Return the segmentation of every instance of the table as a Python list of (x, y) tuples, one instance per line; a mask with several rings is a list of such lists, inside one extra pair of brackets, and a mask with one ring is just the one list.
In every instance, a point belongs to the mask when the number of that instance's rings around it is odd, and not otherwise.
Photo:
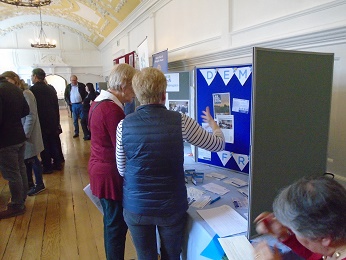
[[(182, 259), (192, 260), (196, 260), (200, 259), (203, 260), (210, 259), (199, 255), (208, 245), (216, 234), (214, 230), (209, 226), (197, 212), (197, 209), (190, 206), (187, 212), (188, 216), (184, 237), (184, 242), (182, 254)], [(231, 191), (220, 197), (222, 198), (211, 205), (206, 205), (203, 209), (207, 209), (220, 206), (225, 204), (230, 206), (245, 218), (248, 212), (248, 207), (235, 209), (232, 198), (244, 198), (242, 194), (237, 191), (237, 188), (232, 185), (224, 183), (223, 180), (216, 180), (218, 179), (204, 176), (204, 183), (200, 183), (196, 186), (189, 182), (186, 187), (192, 186), (202, 190), (205, 190), (200, 186), (212, 182), (222, 186), (230, 190)], [(235, 172), (220, 168), (199, 163), (192, 163), (186, 164), (185, 162), (184, 167), (186, 169), (194, 169), (199, 172), (203, 172), (205, 174), (215, 172), (226, 175), (229, 178), (237, 178), (248, 182), (248, 175)], [(212, 199), (219, 195), (206, 191), (206, 195), (210, 195)], [(244, 232), (243, 235), (247, 235)]]
[[(211, 259), (200, 255), (213, 239), (216, 234), (215, 232), (196, 211), (197, 209), (190, 206), (187, 212), (188, 214), (187, 222), (184, 235), (184, 242), (182, 252), (181, 259), (186, 260), (206, 260)], [(224, 183), (223, 180), (216, 180), (218, 179), (204, 176), (204, 183), (200, 183), (196, 186), (189, 182), (186, 187), (192, 186), (202, 190), (205, 189), (200, 186), (212, 182), (222, 186), (230, 190), (231, 191), (220, 197), (222, 198), (211, 205), (206, 205), (203, 209), (207, 209), (220, 206), (225, 204), (230, 206), (246, 219), (248, 215), (248, 207), (235, 208), (233, 204), (232, 198), (244, 198), (242, 194), (238, 192), (236, 187), (232, 185)], [(248, 175), (239, 173), (224, 169), (199, 163), (184, 163), (184, 169), (194, 169), (199, 172), (208, 173), (216, 172), (227, 176), (227, 178), (237, 178), (248, 182)], [(288, 260), (296, 260), (300, 258), (287, 247), (278, 242), (275, 238), (268, 236), (263, 236), (255, 239), (253, 241), (257, 242), (264, 239), (272, 246), (277, 245), (283, 254), (283, 259)], [(208, 194), (212, 198), (219, 196), (208, 191), (205, 191), (207, 196)], [(243, 235), (247, 236), (246, 232), (236, 235)]]

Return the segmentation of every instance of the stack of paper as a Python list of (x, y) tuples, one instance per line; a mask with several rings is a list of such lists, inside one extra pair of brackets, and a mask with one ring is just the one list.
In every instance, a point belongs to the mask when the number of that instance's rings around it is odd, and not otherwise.
[(245, 236), (237, 236), (233, 237), (221, 238), (218, 239), (228, 259), (229, 260), (250, 260), (255, 259), (254, 256), (254, 249), (252, 245), (250, 243)]
[(228, 205), (222, 205), (222, 206), (209, 209), (201, 210), (197, 210), (198, 213), (208, 224), (220, 237), (224, 237), (233, 235), (245, 232), (247, 232), (247, 221), (237, 212)]
[(229, 192), (230, 190), (223, 187), (223, 186), (213, 183), (209, 183), (202, 186), (202, 187), (207, 190), (214, 193), (221, 195), (223, 195)]

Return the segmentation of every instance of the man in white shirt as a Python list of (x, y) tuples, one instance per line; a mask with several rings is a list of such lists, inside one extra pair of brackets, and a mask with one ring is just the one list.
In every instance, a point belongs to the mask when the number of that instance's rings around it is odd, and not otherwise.
[[(72, 75), (70, 78), (71, 83), (66, 86), (65, 91), (65, 100), (69, 106), (71, 106), (72, 113), (74, 124), (74, 133), (73, 138), (75, 138), (79, 137), (79, 129), (78, 118), (82, 119), (83, 115), (83, 108), (82, 103), (85, 98), (87, 95), (86, 87), (84, 83), (78, 82), (78, 79), (76, 75)], [(87, 138), (88, 133), (84, 133), (84, 138)]]

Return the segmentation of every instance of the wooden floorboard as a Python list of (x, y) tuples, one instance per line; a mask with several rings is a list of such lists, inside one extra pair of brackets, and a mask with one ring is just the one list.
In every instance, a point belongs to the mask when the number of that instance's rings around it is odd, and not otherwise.
[[(73, 139), (73, 122), (64, 108), (60, 113), (63, 132), (61, 135), (62, 147), (65, 158), (64, 169), (53, 173), (43, 175), (46, 190), (35, 196), (28, 197), (26, 203), (27, 210), (24, 215), (8, 219), (0, 220), (0, 260), (17, 260), (45, 259), (53, 260), (57, 259), (66, 260), (105, 260), (103, 237), (103, 216), (85, 194), (83, 189), (89, 182), (87, 167), (90, 151), (90, 141), (84, 141), (82, 133), (79, 138)], [(0, 176), (0, 210), (5, 210), (10, 197), (10, 193), (7, 182)], [(128, 233), (125, 254), (125, 260), (137, 259), (136, 253)]]

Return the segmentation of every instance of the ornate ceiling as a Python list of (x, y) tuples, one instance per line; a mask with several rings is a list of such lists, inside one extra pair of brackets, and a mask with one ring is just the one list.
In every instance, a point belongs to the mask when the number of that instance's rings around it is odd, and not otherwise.
[[(93, 43), (97, 46), (101, 44), (106, 37), (140, 4), (141, 0), (52, 0), (51, 5), (41, 7), (43, 24), (45, 27), (48, 26), (59, 28), (64, 27), (75, 33), (80, 35), (88, 41)], [(0, 3), (0, 37), (10, 32), (21, 29), (27, 26), (37, 26), (39, 23), (39, 9), (30, 7), (18, 7), (7, 4)]]

